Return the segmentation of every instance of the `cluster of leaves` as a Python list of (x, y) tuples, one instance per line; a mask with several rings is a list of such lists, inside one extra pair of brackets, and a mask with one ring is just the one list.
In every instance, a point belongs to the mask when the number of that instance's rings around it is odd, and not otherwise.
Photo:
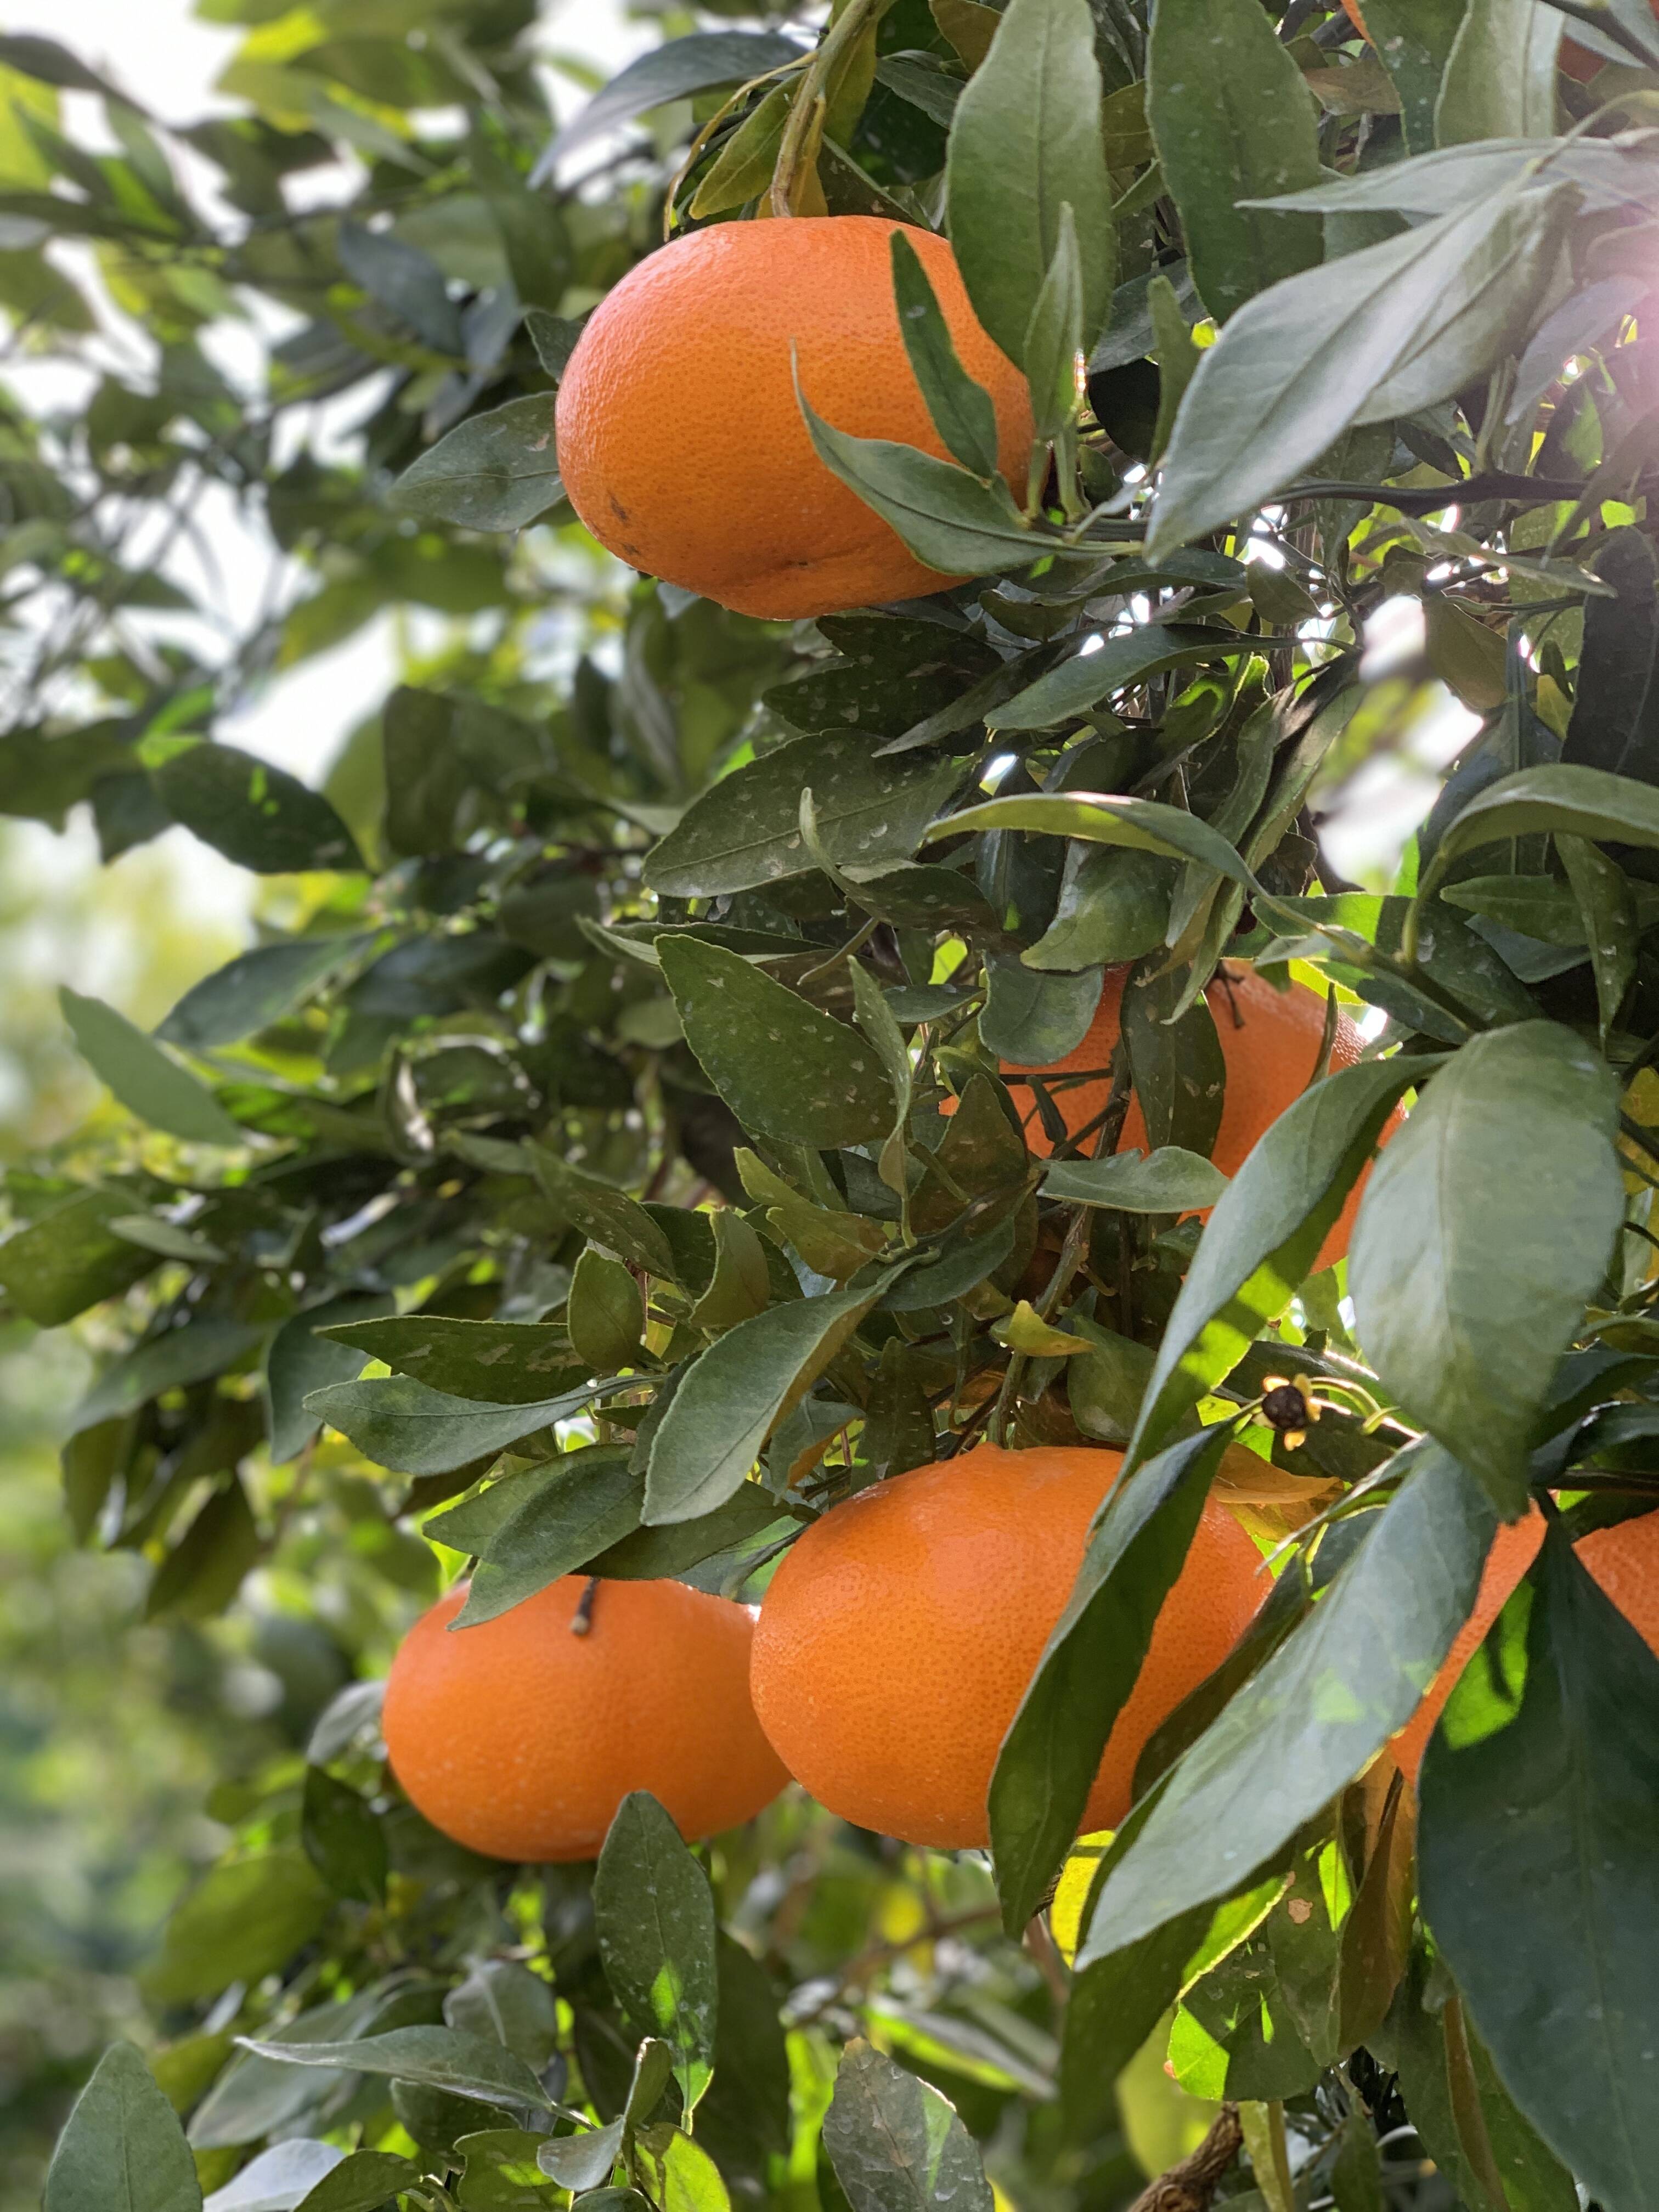
[[(87, 803), (110, 856), (173, 823), (279, 885), (261, 943), (187, 993), (153, 1036), (66, 992), (76, 1043), (131, 1119), (9, 1183), (0, 1290), (43, 1328), (98, 1310), (122, 1342), (71, 1419), (64, 1486), (82, 1534), (151, 1559), (150, 1614), (211, 1618), (256, 1568), (358, 1618), (368, 1660), (388, 1612), (469, 1558), (475, 1623), (579, 1568), (757, 1596), (781, 1551), (852, 1492), (977, 1441), (1125, 1447), (1121, 1479), (1005, 1747), (990, 1798), (993, 1867), (907, 1853), (790, 1802), (696, 1859), (646, 1798), (627, 1803), (596, 1869), (501, 1869), (446, 1844), (402, 1800), (378, 1752), (368, 1680), (228, 1806), (233, 1848), (173, 1915), (149, 1984), (167, 2048), (107, 2058), (63, 2138), (51, 2212), (101, 2203), (119, 2144), (155, 2206), (540, 2205), (721, 2209), (732, 2196), (858, 2212), (991, 2201), (982, 2157), (1018, 2203), (1122, 2201), (1144, 2054), (1194, 2097), (1242, 2103), (1248, 2163), (1220, 2185), (1282, 2211), (1449, 2188), (1474, 2212), (1656, 2203), (1656, 1660), (1585, 1576), (1569, 1540), (1652, 1507), (1659, 1360), (1650, 1254), (1659, 1018), (1659, 573), (1647, 524), (1652, 225), (1659, 33), (1644, 0), (1369, 0), (1370, 46), (1338, 8), (1216, 0), (936, 1), (842, 6), (823, 35), (694, 29), (633, 64), (550, 137), (526, 0), (237, 9), (257, 20), (227, 82), (254, 113), (183, 133), (239, 219), (199, 213), (154, 125), (50, 41), (0, 42), (15, 141), (0, 201), (20, 341), (74, 348), (86, 305), (41, 240), (90, 240), (106, 291), (160, 341), (152, 374), (107, 371), (75, 420), (7, 422), (10, 621), (40, 638), (0, 762), (3, 804), (47, 822)], [(784, 206), (946, 222), (981, 319), (1029, 375), (1048, 471), (1008, 488), (913, 252), (893, 249), (907, 348), (951, 461), (809, 422), (821, 456), (957, 588), (911, 605), (770, 626), (590, 564), (557, 489), (554, 391), (583, 312), (670, 225), (758, 213)], [(1279, 1549), (1257, 1628), (1148, 1747), (1136, 1809), (1107, 1848), (1072, 1849), (1091, 1775), (1212, 1489)], [(244, 685), (405, 602), (465, 619), (353, 741), (325, 795), (216, 737)], [(1309, 1086), (1228, 1184), (1210, 1162), (1224, 1097), (1228, 960), (1372, 1011), (1367, 1056)], [(228, 485), (317, 584), (209, 659), (150, 632), (173, 600), (143, 526)], [(1387, 895), (1341, 884), (1318, 854), (1316, 809), (1409, 733), (1448, 686), (1480, 720)], [(1468, 1613), (1495, 1528), (1534, 1498), (1551, 1516), (1541, 1557), (1430, 1748), (1419, 1819), (1382, 1755)], [(1066, 1084), (1005, 1080), (1073, 1052), (1113, 968), (1130, 969), (1106, 1107), (1068, 1132)], [(252, 294), (301, 316), (249, 410), (199, 341)], [(1361, 665), (1367, 616), (1402, 596), (1423, 605), (1421, 661), (1380, 679)], [(293, 453), (295, 410), (353, 392), (371, 405), (347, 461)], [(1295, 1447), (1250, 1414), (1287, 1354), (1330, 1403)], [(1370, 1176), (1347, 1271), (1309, 1272), (1397, 1102), (1416, 1103)], [(85, 154), (46, 115), (52, 85), (100, 92), (119, 154)], [(291, 179), (350, 152), (357, 195), (319, 208)], [(1150, 1150), (1116, 1149), (1132, 1092)], [(1559, 74), (1567, 29), (1601, 74)]]

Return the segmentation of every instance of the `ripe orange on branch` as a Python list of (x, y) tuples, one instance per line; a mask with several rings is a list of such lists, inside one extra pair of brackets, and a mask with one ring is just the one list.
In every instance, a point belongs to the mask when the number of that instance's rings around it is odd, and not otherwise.
[(667, 1580), (599, 1583), (586, 1634), (572, 1632), (586, 1578), (569, 1575), (490, 1622), (450, 1632), (467, 1593), (453, 1589), (415, 1625), (393, 1660), (382, 1720), (392, 1767), (405, 1793), (434, 1827), (474, 1850), (513, 1861), (574, 1861), (596, 1856), (622, 1798), (637, 1789), (652, 1791), (690, 1840), (749, 1820), (788, 1779), (763, 1735), (750, 1704), (747, 1676), (754, 1618), (749, 1608)]
[[(1093, 1516), (1121, 1468), (1122, 1454), (1100, 1447), (1007, 1450), (985, 1444), (945, 1464), (920, 1468), (868, 1488), (823, 1516), (790, 1550), (766, 1593), (755, 1640), (751, 1683), (761, 1723), (787, 1769), (829, 1809), (866, 1827), (933, 1847), (963, 1848), (988, 1843), (987, 1796), (1000, 1745), (1073, 1587)], [(1271, 1586), (1254, 1544), (1223, 1506), (1206, 1501), (1187, 1561), (1161, 1612), (1139, 1680), (1111, 1733), (1088, 1804), (1085, 1829), (1114, 1826), (1129, 1806), (1135, 1760), (1157, 1727), (1232, 1649)]]
[(556, 428), (561, 477), (580, 517), (603, 545), (636, 568), (751, 616), (791, 619), (932, 592), (953, 580), (927, 567), (817, 456), (796, 398), (792, 348), (805, 395), (819, 416), (849, 434), (910, 445), (947, 459), (907, 357), (893, 291), (889, 240), (900, 229), (921, 258), (966, 372), (990, 392), (997, 414), (1001, 471), (1022, 492), (1035, 434), (1025, 380), (977, 323), (948, 242), (935, 234), (872, 216), (835, 216), (724, 222), (672, 241), (638, 264), (592, 313), (557, 392)]
[[(1234, 1176), (1266, 1130), (1300, 1095), (1312, 1077), (1322, 1042), (1326, 1008), (1321, 995), (1298, 984), (1282, 993), (1253, 969), (1230, 966), (1221, 969), (1206, 993), (1221, 1046), (1226, 1079), (1221, 1122), (1211, 1157), (1224, 1175)], [(1098, 1120), (1111, 1092), (1110, 1064), (1120, 1039), (1123, 993), (1129, 969), (1109, 969), (1090, 1031), (1073, 1053), (1043, 1068), (1007, 1065), (1002, 1071), (1023, 1120), (1028, 1147), (1041, 1158), (1052, 1153), (1031, 1086), (1019, 1078), (1037, 1073), (1048, 1085), (1072, 1075), (1085, 1079), (1050, 1089), (1050, 1095), (1069, 1133), (1075, 1134)], [(1316, 1271), (1345, 1256), (1366, 1177), (1362, 1174), (1317, 1256)], [(1328, 1068), (1334, 1073), (1357, 1062), (1364, 1041), (1346, 1012), (1339, 1016)], [(1132, 1096), (1118, 1144), (1118, 1150), (1146, 1149), (1149, 1141), (1139, 1103)], [(1383, 1142), (1404, 1116), (1398, 1109), (1383, 1127)]]
[[(1410, 1781), (1416, 1782), (1430, 1736), (1461, 1675), (1536, 1558), (1544, 1539), (1544, 1518), (1534, 1506), (1520, 1522), (1500, 1526), (1485, 1567), (1474, 1609), (1416, 1713), (1392, 1741), (1389, 1750)], [(1577, 1556), (1612, 1602), (1659, 1656), (1659, 1511), (1591, 1532), (1574, 1545)]]

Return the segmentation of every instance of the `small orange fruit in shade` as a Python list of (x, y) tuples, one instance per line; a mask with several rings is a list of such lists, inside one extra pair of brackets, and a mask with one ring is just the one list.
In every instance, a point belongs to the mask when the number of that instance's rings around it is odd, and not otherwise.
[[(1001, 1742), (1073, 1588), (1092, 1518), (1121, 1466), (1122, 1454), (1099, 1447), (1005, 1450), (985, 1444), (950, 1462), (914, 1470), (866, 1489), (824, 1514), (788, 1552), (763, 1598), (750, 1672), (757, 1711), (788, 1771), (830, 1810), (866, 1828), (937, 1848), (983, 1846), (988, 1841), (987, 1795)], [(1223, 1506), (1206, 1501), (1188, 1560), (1160, 1614), (1140, 1677), (1111, 1735), (1087, 1806), (1084, 1830), (1115, 1826), (1129, 1806), (1135, 1759), (1163, 1720), (1231, 1651), (1271, 1586), (1255, 1546)]]
[(1026, 382), (976, 321), (948, 242), (933, 233), (871, 216), (725, 222), (672, 241), (635, 266), (592, 313), (571, 357), (556, 398), (556, 434), (561, 477), (580, 517), (603, 545), (638, 568), (751, 616), (791, 619), (929, 593), (953, 580), (928, 568), (817, 458), (795, 395), (792, 348), (806, 399), (829, 424), (857, 435), (906, 443), (946, 459), (905, 351), (892, 285), (889, 240), (898, 231), (921, 257), (967, 374), (990, 392), (996, 411), (1001, 471), (1023, 495), (1034, 434)]
[(492, 1621), (451, 1633), (449, 1626), (465, 1602), (465, 1587), (453, 1589), (416, 1624), (396, 1654), (387, 1685), (382, 1725), (392, 1769), (403, 1789), (425, 1818), (451, 1838), (479, 1852), (513, 1861), (576, 1861), (597, 1856), (622, 1798), (637, 1789), (652, 1791), (690, 1840), (742, 1823), (766, 1805), (788, 1779), (757, 1723), (747, 1682), (754, 1620), (751, 1609), (669, 1580), (600, 1582), (585, 1635), (572, 1631), (586, 1578), (569, 1575)]
[[(1409, 1780), (1416, 1783), (1428, 1741), (1459, 1677), (1537, 1556), (1544, 1538), (1544, 1519), (1534, 1506), (1517, 1522), (1500, 1526), (1485, 1567), (1474, 1609), (1415, 1715), (1392, 1741), (1389, 1749)], [(1659, 1656), (1659, 1512), (1587, 1534), (1574, 1547), (1577, 1557), (1613, 1603)]]
[[(1266, 1130), (1303, 1093), (1314, 1073), (1322, 1042), (1326, 1009), (1322, 996), (1298, 984), (1282, 993), (1252, 969), (1227, 966), (1219, 970), (1206, 993), (1219, 1038), (1226, 1074), (1224, 1107), (1212, 1158), (1224, 1174), (1234, 1176)], [(1050, 1095), (1069, 1133), (1082, 1131), (1099, 1117), (1111, 1096), (1110, 1062), (1118, 1043), (1123, 991), (1129, 969), (1108, 969), (1098, 1006), (1087, 1036), (1070, 1054), (1044, 1068), (1006, 1065), (1002, 1072), (1022, 1119), (1030, 1151), (1044, 1158), (1052, 1152), (1033, 1091), (1019, 1077), (1036, 1073), (1047, 1080), (1081, 1074), (1085, 1079), (1051, 1089)], [(1362, 1174), (1316, 1258), (1315, 1272), (1345, 1256), (1365, 1181)], [(1339, 1017), (1328, 1067), (1333, 1073), (1358, 1061), (1364, 1040), (1345, 1012)], [(1117, 1148), (1146, 1150), (1149, 1142), (1139, 1104), (1132, 1096)], [(1404, 1117), (1398, 1108), (1385, 1124), (1380, 1141), (1385, 1141)]]
[[(1564, 39), (1560, 51), (1560, 67), (1563, 72), (1579, 82), (1588, 82), (1604, 66), (1603, 60), (1569, 38)], [(1359, 0), (1340, 0), (1343, 9), (1361, 36), (1370, 38)], [(1659, 0), (1649, 0), (1656, 17), (1659, 17)]]

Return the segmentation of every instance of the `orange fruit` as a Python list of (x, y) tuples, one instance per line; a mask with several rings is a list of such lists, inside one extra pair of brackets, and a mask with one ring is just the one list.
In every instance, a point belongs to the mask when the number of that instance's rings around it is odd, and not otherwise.
[(788, 1778), (759, 1729), (749, 1696), (748, 1668), (754, 1621), (752, 1610), (670, 1580), (600, 1582), (586, 1636), (570, 1628), (587, 1578), (565, 1577), (492, 1621), (450, 1633), (465, 1597), (465, 1585), (451, 1590), (416, 1624), (397, 1652), (388, 1680), (382, 1724), (393, 1773), (420, 1813), (452, 1839), (487, 1855), (515, 1861), (574, 1861), (596, 1856), (623, 1797), (639, 1789), (656, 1795), (689, 1840), (744, 1822), (769, 1802)]
[[(1326, 1002), (1319, 994), (1297, 984), (1283, 994), (1252, 969), (1226, 966), (1206, 993), (1219, 1038), (1227, 1076), (1223, 1111), (1212, 1158), (1223, 1173), (1234, 1176), (1266, 1130), (1302, 1094), (1314, 1073), (1322, 1041)], [(1052, 1152), (1032, 1091), (1019, 1076), (1035, 1073), (1050, 1079), (1080, 1074), (1085, 1079), (1051, 1090), (1051, 1096), (1069, 1132), (1082, 1131), (1104, 1110), (1111, 1092), (1110, 1062), (1119, 1040), (1122, 995), (1129, 969), (1121, 966), (1107, 971), (1097, 1012), (1086, 1037), (1070, 1054), (1045, 1068), (1010, 1066), (1002, 1070), (1022, 1118), (1029, 1149), (1042, 1158)], [(1366, 1177), (1362, 1173), (1317, 1256), (1314, 1273), (1345, 1256)], [(1358, 1060), (1364, 1040), (1345, 1012), (1340, 1015), (1329, 1063), (1331, 1073), (1350, 1066)], [(1132, 1097), (1117, 1149), (1146, 1151), (1149, 1140), (1139, 1102)], [(1384, 1142), (1404, 1117), (1397, 1108), (1382, 1132)]]
[[(1429, 1739), (1458, 1679), (1537, 1555), (1544, 1539), (1544, 1519), (1534, 1506), (1520, 1522), (1500, 1526), (1485, 1567), (1474, 1607), (1415, 1715), (1389, 1745), (1395, 1760), (1415, 1784)], [(1659, 1512), (1589, 1533), (1575, 1545), (1576, 1554), (1613, 1604), (1659, 1656)]]
[(796, 399), (792, 348), (806, 399), (830, 425), (860, 436), (906, 443), (946, 459), (905, 352), (892, 286), (889, 240), (900, 230), (921, 258), (966, 371), (993, 395), (1002, 472), (1023, 495), (1034, 433), (1026, 383), (974, 317), (950, 244), (940, 236), (873, 216), (836, 216), (725, 222), (675, 240), (639, 263), (593, 312), (569, 361), (556, 400), (560, 474), (579, 516), (603, 545), (636, 568), (751, 616), (791, 619), (933, 592), (954, 580), (927, 568), (817, 456)]
[[(750, 1675), (760, 1723), (787, 1768), (828, 1809), (863, 1826), (917, 1844), (957, 1849), (988, 1844), (987, 1795), (1001, 1742), (1071, 1591), (1094, 1516), (1121, 1466), (1121, 1453), (1096, 1447), (1007, 1450), (984, 1444), (952, 1462), (914, 1470), (868, 1488), (823, 1515), (788, 1552), (763, 1597)], [(1129, 1806), (1135, 1759), (1164, 1718), (1231, 1650), (1271, 1586), (1254, 1544), (1223, 1506), (1206, 1501), (1188, 1560), (1161, 1613), (1141, 1674), (1110, 1735), (1086, 1809), (1085, 1830), (1114, 1826)]]

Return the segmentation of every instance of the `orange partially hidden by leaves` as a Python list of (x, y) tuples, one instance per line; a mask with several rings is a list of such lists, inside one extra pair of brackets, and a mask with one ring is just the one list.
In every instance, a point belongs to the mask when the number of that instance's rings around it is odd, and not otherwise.
[(870, 216), (726, 222), (671, 242), (635, 266), (595, 309), (570, 360), (556, 403), (562, 481), (585, 525), (605, 546), (636, 568), (751, 616), (793, 619), (934, 592), (951, 580), (915, 559), (895, 533), (817, 459), (796, 398), (792, 348), (806, 399), (829, 424), (857, 435), (908, 444), (946, 459), (905, 352), (892, 284), (889, 241), (897, 230), (914, 246), (931, 281), (964, 368), (994, 398), (1002, 472), (1023, 493), (1034, 434), (1026, 383), (974, 317), (950, 246), (941, 236)]
[(514, 1861), (575, 1861), (597, 1856), (621, 1799), (636, 1789), (652, 1791), (689, 1839), (709, 1835), (747, 1820), (769, 1802), (788, 1778), (760, 1730), (749, 1697), (748, 1670), (754, 1618), (750, 1609), (669, 1580), (599, 1583), (585, 1636), (571, 1630), (586, 1578), (567, 1576), (495, 1620), (451, 1633), (449, 1626), (465, 1601), (465, 1587), (451, 1590), (416, 1624), (393, 1659), (382, 1723), (392, 1766), (402, 1787), (425, 1818), (453, 1839), (482, 1853)]
[[(1226, 1079), (1221, 1121), (1211, 1157), (1224, 1174), (1235, 1176), (1264, 1132), (1302, 1093), (1313, 1076), (1322, 1042), (1327, 1005), (1319, 994), (1299, 985), (1282, 993), (1253, 969), (1227, 966), (1219, 970), (1206, 994), (1222, 1048)], [(1096, 1122), (1109, 1102), (1111, 1060), (1118, 1044), (1127, 967), (1108, 970), (1091, 1029), (1073, 1052), (1046, 1068), (1006, 1066), (1002, 1072), (1024, 1121), (1027, 1145), (1039, 1157), (1053, 1152), (1032, 1089), (1020, 1076), (1040, 1074), (1069, 1133), (1075, 1134)], [(1316, 1258), (1316, 1272), (1345, 1256), (1366, 1177), (1362, 1174)], [(1360, 1034), (1345, 1013), (1339, 1016), (1329, 1064), (1333, 1073), (1356, 1063), (1363, 1046)], [(1146, 1149), (1147, 1132), (1139, 1102), (1132, 1097), (1117, 1150)], [(1385, 1142), (1404, 1115), (1398, 1109), (1382, 1128)]]
[[(751, 1682), (761, 1723), (787, 1768), (829, 1809), (867, 1828), (938, 1848), (982, 1846), (988, 1842), (987, 1795), (1001, 1742), (1073, 1587), (1093, 1516), (1121, 1467), (1121, 1453), (1098, 1448), (1006, 1449), (985, 1445), (945, 1464), (917, 1469), (868, 1488), (823, 1515), (788, 1553), (765, 1595), (755, 1642)], [(1207, 1501), (1186, 1564), (1160, 1614), (1140, 1677), (1111, 1735), (1087, 1806), (1085, 1830), (1114, 1826), (1128, 1808), (1135, 1760), (1157, 1727), (1231, 1650), (1271, 1587), (1255, 1546), (1224, 1507)]]
[[(1537, 1556), (1544, 1538), (1544, 1520), (1534, 1507), (1519, 1522), (1500, 1526), (1486, 1565), (1474, 1609), (1415, 1715), (1389, 1745), (1395, 1759), (1414, 1784), (1430, 1736), (1458, 1680)], [(1590, 1533), (1575, 1545), (1576, 1554), (1616, 1607), (1659, 1656), (1659, 1511)]]

